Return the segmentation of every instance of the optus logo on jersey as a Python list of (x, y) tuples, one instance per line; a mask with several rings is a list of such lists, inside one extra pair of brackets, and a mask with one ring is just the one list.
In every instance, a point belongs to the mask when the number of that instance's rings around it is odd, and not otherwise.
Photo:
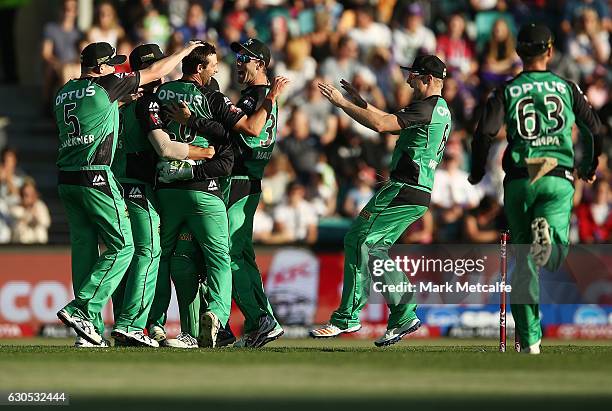
[(549, 82), (548, 81), (540, 82), (534, 81), (534, 82), (511, 86), (509, 88), (509, 92), (511, 97), (517, 97), (523, 94), (530, 94), (535, 88), (539, 92), (545, 92), (543, 91), (553, 92), (557, 92), (563, 94), (567, 93), (567, 87), (565, 83), (555, 81)]
[(57, 95), (55, 103), (57, 105), (63, 104), (66, 99), (71, 100), (77, 99), (82, 99), (85, 97), (91, 97), (95, 95), (95, 89), (93, 85), (89, 85), (91, 86), (77, 90), (72, 90), (68, 92), (64, 92)]
[(174, 91), (162, 89), (158, 92), (157, 96), (160, 100), (165, 101), (183, 101), (187, 104), (194, 104), (194, 100), (198, 105), (203, 105), (203, 97), (200, 95), (185, 94), (179, 93), (175, 93)]

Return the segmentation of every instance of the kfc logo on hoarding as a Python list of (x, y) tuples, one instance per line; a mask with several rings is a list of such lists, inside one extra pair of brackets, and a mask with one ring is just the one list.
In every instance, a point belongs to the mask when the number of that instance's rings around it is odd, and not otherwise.
[(69, 292), (64, 283), (53, 281), (42, 281), (35, 284), (25, 281), (10, 281), (0, 286), (0, 319), (12, 323), (24, 323), (33, 321), (42, 322), (55, 322), (57, 319), (56, 312), (64, 306), (69, 300)]
[(284, 249), (275, 253), (270, 266), (266, 283), (266, 290), (271, 304), (281, 323), (288, 325), (308, 325), (313, 323), (318, 301), (319, 277), (319, 260), (311, 251), (303, 249)]

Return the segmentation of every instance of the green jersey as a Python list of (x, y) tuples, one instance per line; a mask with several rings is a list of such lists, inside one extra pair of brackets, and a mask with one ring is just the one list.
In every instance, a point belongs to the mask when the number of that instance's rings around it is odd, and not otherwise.
[(157, 156), (149, 140), (148, 135), (151, 130), (164, 128), (164, 125), (159, 115), (160, 105), (154, 94), (146, 91), (138, 100), (125, 105), (120, 108), (120, 121), (117, 147), (112, 166), (113, 172), (120, 182), (145, 183), (153, 183)]
[(118, 99), (137, 91), (139, 83), (139, 73), (130, 73), (114, 74), (101, 77), (90, 77), (68, 81), (58, 92), (55, 99), (54, 113), (59, 131), (59, 150), (57, 164), (61, 169), (72, 168), (81, 168), (94, 165), (111, 165), (116, 147), (119, 122)]
[(405, 183), (427, 192), (431, 192), (434, 181), (434, 173), (441, 160), (451, 129), (451, 115), (446, 102), (441, 96), (435, 95), (421, 100), (415, 101), (405, 108), (395, 113), (402, 128), (393, 153), (390, 168), (390, 175), (393, 180)]
[[(230, 133), (234, 150), (235, 162), (232, 175), (237, 176), (247, 176), (255, 179), (259, 179), (263, 178), (264, 169), (271, 157), (276, 140), (277, 128), (278, 107), (275, 101), (271, 112), (260, 134), (254, 137), (236, 132)], [(256, 85), (250, 86), (243, 90), (237, 105), (246, 115), (251, 115), (259, 108), (269, 90), (270, 85)]]
[(484, 173), (488, 150), (492, 140), (496, 137), (502, 125), (506, 123), (506, 130), (508, 145), (503, 158), (503, 167), (507, 179), (528, 177), (526, 158), (548, 157), (557, 159), (558, 166), (548, 174), (573, 180), (572, 173), (574, 166), (574, 151), (572, 137), (572, 126), (577, 123), (585, 144), (585, 153), (581, 167), (587, 173), (594, 173), (600, 148), (593, 135), (599, 129), (600, 121), (577, 85), (549, 71), (525, 71), (492, 93), (484, 109), (473, 142), (473, 157), (472, 172), (473, 180), (478, 181)]
[[(209, 102), (204, 93), (205, 91), (201, 86), (196, 83), (191, 81), (178, 80), (163, 84), (159, 86), (156, 94), (163, 107), (172, 104), (177, 104), (182, 101), (185, 102), (192, 113), (200, 118), (209, 119), (213, 117)], [(192, 145), (205, 148), (210, 146), (209, 139), (205, 135), (195, 128), (180, 124), (174, 121), (168, 121), (166, 130), (172, 140), (178, 141)]]

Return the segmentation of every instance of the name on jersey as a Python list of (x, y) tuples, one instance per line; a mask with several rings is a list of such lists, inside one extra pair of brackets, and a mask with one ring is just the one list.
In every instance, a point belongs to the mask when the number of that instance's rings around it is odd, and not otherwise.
[(567, 87), (565, 83), (554, 81), (549, 81), (539, 82), (535, 81), (537, 82), (526, 83), (519, 85), (514, 85), (509, 87), (508, 90), (511, 97), (518, 97), (524, 94), (529, 94), (536, 89), (539, 92), (547, 91), (550, 92), (557, 92), (563, 94), (567, 93)]
[(255, 157), (256, 160), (270, 160), (272, 156), (272, 152), (268, 152), (256, 152)]
[(157, 93), (158, 98), (162, 101), (183, 101), (188, 104), (193, 104), (194, 102), (200, 105), (204, 104), (203, 103), (203, 98), (201, 95), (197, 95), (177, 93), (171, 90), (162, 89)]
[(88, 86), (88, 87), (77, 90), (73, 90), (59, 94), (57, 95), (55, 103), (57, 105), (63, 104), (66, 99), (71, 100), (77, 99), (82, 99), (86, 97), (91, 97), (95, 95), (95, 89), (93, 85)]
[(84, 136), (79, 136), (70, 138), (66, 140), (60, 145), (59, 149), (61, 150), (65, 148), (80, 145), (85, 145), (90, 144), (94, 142), (94, 135), (82, 135)]
[(531, 147), (550, 146), (552, 145), (557, 146), (561, 146), (560, 140), (558, 136), (541, 136), (531, 141)]

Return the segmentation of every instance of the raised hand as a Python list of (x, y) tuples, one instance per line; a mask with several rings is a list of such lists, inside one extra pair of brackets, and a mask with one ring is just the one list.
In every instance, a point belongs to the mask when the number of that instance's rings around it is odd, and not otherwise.
[(322, 82), (318, 84), (318, 87), (323, 96), (327, 98), (333, 105), (340, 107), (343, 100), (345, 100), (341, 92), (332, 85), (328, 83), (322, 83)]
[(268, 97), (275, 99), (279, 97), (289, 83), (289, 79), (285, 77), (279, 76), (275, 76), (277, 77), (274, 77), (271, 83), (271, 88), (269, 92), (268, 93)]
[(348, 99), (356, 105), (361, 108), (366, 109), (368, 103), (362, 98), (360, 94), (354, 86), (350, 83), (344, 79), (341, 79), (341, 84), (342, 88), (346, 91)]

